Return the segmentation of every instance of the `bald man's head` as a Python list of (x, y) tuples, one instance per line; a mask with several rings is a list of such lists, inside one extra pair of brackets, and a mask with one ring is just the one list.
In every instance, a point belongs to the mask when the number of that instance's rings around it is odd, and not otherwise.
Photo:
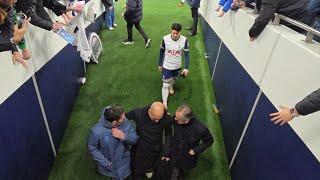
[(159, 122), (160, 118), (161, 120), (165, 111), (164, 105), (160, 102), (154, 102), (150, 107), (150, 109), (148, 111), (149, 116), (151, 120), (155, 122)]

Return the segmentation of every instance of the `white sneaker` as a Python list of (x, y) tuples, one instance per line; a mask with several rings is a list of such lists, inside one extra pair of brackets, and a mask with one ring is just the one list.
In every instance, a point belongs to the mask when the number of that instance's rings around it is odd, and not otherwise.
[(122, 44), (126, 45), (130, 45), (134, 44), (134, 41), (124, 40), (123, 42), (122, 40)]
[(114, 28), (113, 27), (109, 27), (108, 30), (114, 30)]
[(169, 92), (171, 95), (175, 93), (174, 92), (173, 86), (170, 86), (169, 91)]
[(145, 48), (148, 48), (150, 46), (151, 40), (152, 39), (148, 39), (145, 44)]
[(113, 24), (113, 27), (117, 27), (117, 24)]

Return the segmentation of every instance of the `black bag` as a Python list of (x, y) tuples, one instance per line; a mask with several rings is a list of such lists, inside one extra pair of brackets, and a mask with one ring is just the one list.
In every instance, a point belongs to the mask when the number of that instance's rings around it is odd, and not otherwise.
[(165, 160), (160, 160), (155, 167), (153, 173), (153, 178), (151, 179), (156, 180), (166, 180), (170, 179), (171, 175), (171, 169), (170, 162), (169, 162)]

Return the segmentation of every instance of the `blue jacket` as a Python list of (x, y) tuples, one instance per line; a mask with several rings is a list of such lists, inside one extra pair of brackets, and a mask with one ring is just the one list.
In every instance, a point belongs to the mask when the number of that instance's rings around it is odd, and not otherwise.
[(189, 4), (191, 8), (199, 8), (200, 6), (200, 1), (202, 0), (188, 0), (191, 2)]
[(230, 10), (231, 6), (231, 5), (233, 2), (233, 0), (220, 0), (219, 3), (220, 6), (222, 6), (224, 12), (228, 12)]
[(111, 177), (115, 179), (122, 180), (129, 176), (131, 172), (130, 167), (130, 146), (136, 143), (138, 137), (132, 123), (126, 119), (118, 128), (124, 132), (125, 136), (125, 140), (120, 140), (112, 136), (111, 129), (111, 123), (105, 120), (104, 116), (105, 108), (102, 113), (101, 117), (98, 123), (92, 128), (88, 141), (88, 152), (92, 155), (94, 160), (98, 162), (98, 169), (101, 174)]

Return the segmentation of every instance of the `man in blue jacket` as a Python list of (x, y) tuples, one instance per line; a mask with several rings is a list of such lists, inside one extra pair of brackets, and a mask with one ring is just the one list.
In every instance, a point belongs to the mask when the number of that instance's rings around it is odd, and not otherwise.
[(131, 171), (130, 166), (131, 161), (130, 158), (130, 146), (136, 143), (138, 137), (132, 123), (125, 118), (124, 111), (122, 107), (117, 105), (105, 108), (102, 113), (100, 120), (91, 130), (88, 142), (88, 149), (94, 160), (97, 161), (98, 167), (98, 171), (103, 175), (108, 176), (115, 180), (122, 180), (126, 178), (130, 175)]

